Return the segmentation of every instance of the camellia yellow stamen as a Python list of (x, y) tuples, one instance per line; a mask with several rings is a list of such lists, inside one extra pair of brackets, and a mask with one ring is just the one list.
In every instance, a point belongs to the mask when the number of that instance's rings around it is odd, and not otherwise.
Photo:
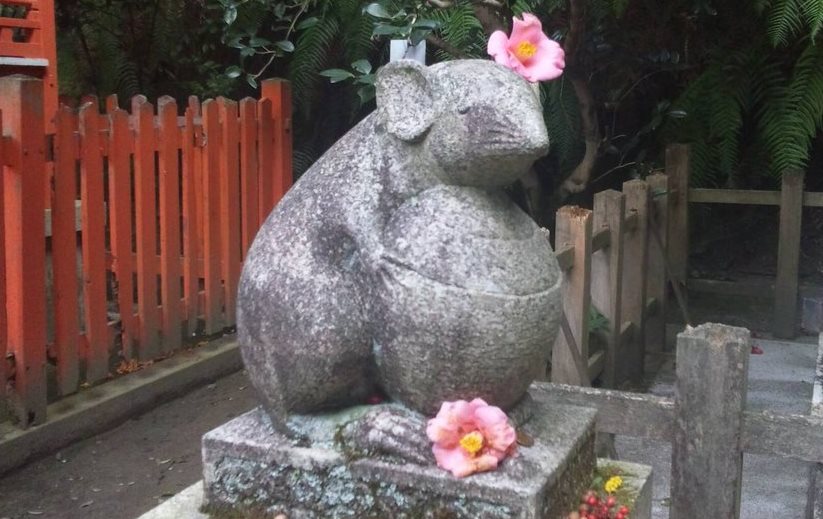
[(463, 436), (459, 442), (462, 448), (471, 456), (476, 456), (482, 449), (484, 445), (484, 437), (480, 432), (474, 431)]
[(537, 50), (537, 46), (527, 41), (523, 41), (518, 44), (514, 50), (515, 55), (522, 61), (532, 58), (536, 54)]

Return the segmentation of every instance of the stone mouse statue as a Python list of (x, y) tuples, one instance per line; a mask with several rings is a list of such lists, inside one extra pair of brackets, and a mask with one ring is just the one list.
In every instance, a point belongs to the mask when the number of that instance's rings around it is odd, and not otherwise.
[(413, 412), (432, 415), (444, 400), (480, 397), (507, 410), (517, 403), (544, 367), (558, 327), (560, 274), (547, 235), (500, 190), (526, 172), (533, 162), (547, 152), (549, 143), (539, 101), (525, 79), (492, 61), (458, 60), (427, 67), (406, 60), (386, 64), (377, 76), (377, 109), (342, 138), (302, 176), (265, 221), (247, 255), (239, 285), (237, 325), (243, 360), (276, 429), (289, 435), (289, 416), (322, 412), (362, 403), (378, 389)]

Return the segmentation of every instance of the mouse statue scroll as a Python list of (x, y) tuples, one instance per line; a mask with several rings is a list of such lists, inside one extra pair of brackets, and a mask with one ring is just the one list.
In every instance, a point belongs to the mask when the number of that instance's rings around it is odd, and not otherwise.
[(363, 415), (353, 430), (371, 432), (382, 425), (386, 434), (363, 434), (369, 442), (385, 440), (387, 451), (399, 423), (418, 427), (424, 441), (425, 417), (433, 415), (444, 401), (479, 398), (508, 412), (519, 405), (532, 381), (545, 369), (548, 353), (557, 332), (560, 307), (560, 272), (547, 235), (506, 196), (502, 189), (526, 173), (534, 161), (547, 153), (549, 142), (539, 100), (525, 78), (492, 61), (458, 60), (425, 67), (409, 60), (383, 66), (377, 77), (377, 109), (340, 140), (294, 185), (262, 226), (247, 256), (239, 288), (238, 331), (244, 363), (276, 430), (297, 440), (303, 436), (301, 417), (354, 408), (380, 392), (391, 402)]

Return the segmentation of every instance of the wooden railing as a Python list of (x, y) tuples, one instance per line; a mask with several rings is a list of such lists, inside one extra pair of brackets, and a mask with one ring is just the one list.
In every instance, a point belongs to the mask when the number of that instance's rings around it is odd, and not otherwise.
[(743, 452), (797, 460), (809, 463), (810, 473), (805, 519), (813, 519), (823, 516), (823, 418), (823, 335), (819, 348), (811, 415), (778, 414), (770, 411), (757, 412), (746, 409), (748, 362), (751, 348), (748, 330), (711, 324), (689, 329), (679, 334), (677, 338), (675, 399), (652, 395), (558, 384), (535, 383), (530, 391), (547, 393), (555, 402), (598, 409), (597, 432), (666, 441), (672, 443), (672, 461), (670, 518), (677, 519), (700, 517), (740, 518)]
[[(622, 192), (610, 190), (595, 194), (593, 211), (569, 205), (557, 211), (555, 241), (556, 255), (564, 277), (562, 330), (552, 349), (551, 379), (555, 382), (587, 386), (598, 376), (606, 387), (641, 383), (646, 353), (662, 352), (665, 344), (665, 318), (673, 261), (670, 235), (684, 231), (685, 220), (676, 211), (682, 203), (669, 175), (655, 174), (644, 179), (625, 182)], [(595, 351), (590, 346), (590, 318), (592, 305), (607, 320), (603, 348)], [(678, 163), (672, 159), (669, 167), (679, 167)]]
[[(0, 104), (3, 136), (0, 161), (6, 169), (0, 187), (0, 306), (0, 370), (0, 408), (7, 407), (13, 419), (23, 427), (45, 421), (48, 401), (76, 392), (81, 385), (102, 382), (117, 371), (126, 372), (180, 349), (186, 336), (215, 334), (234, 326), (236, 287), (244, 255), (263, 220), (291, 184), (290, 92), (288, 82), (264, 81), (261, 99), (199, 101), (191, 97), (182, 117), (173, 98), (160, 98), (156, 110), (142, 95), (132, 99), (131, 113), (117, 108), (117, 98), (107, 99), (107, 113), (99, 113), (97, 102), (86, 104), (77, 112), (64, 108), (56, 114), (56, 134), (46, 136), (42, 116), (42, 83), (37, 79), (18, 76), (0, 79)], [(50, 177), (50, 237), (46, 239), (44, 186)], [(80, 202), (80, 232), (76, 222), (76, 205)], [(57, 388), (47, 396), (47, 387)]]
[(674, 237), (672, 244), (678, 251), (675, 268), (676, 276), (690, 288), (701, 291), (745, 295), (774, 295), (774, 310), (773, 333), (779, 337), (790, 338), (795, 336), (798, 311), (799, 279), (799, 266), (803, 207), (823, 207), (823, 192), (804, 192), (804, 171), (792, 170), (783, 173), (781, 191), (688, 188), (690, 175), (688, 146), (678, 145), (671, 148), (678, 151), (670, 180), (677, 183), (688, 202), (680, 206), (679, 215), (685, 223), (688, 219), (688, 205), (692, 203), (760, 205), (780, 207), (776, 278), (773, 283), (739, 283), (724, 281), (687, 278), (689, 242), (688, 227), (683, 227), (684, 232)]

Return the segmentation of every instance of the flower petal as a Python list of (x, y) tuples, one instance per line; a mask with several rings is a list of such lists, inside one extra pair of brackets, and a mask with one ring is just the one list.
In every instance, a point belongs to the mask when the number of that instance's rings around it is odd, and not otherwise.
[(488, 54), (494, 58), (497, 63), (505, 66), (509, 66), (509, 54), (508, 45), (509, 37), (502, 31), (495, 31), (490, 37), (488, 42), (487, 49)]
[(535, 15), (528, 13), (523, 13), (522, 20), (514, 16), (513, 23), (513, 27), (511, 35), (509, 39), (509, 48), (512, 49), (521, 42), (526, 41), (538, 46), (542, 39), (548, 39), (542, 30), (542, 24), (539, 19)]
[(445, 447), (452, 447), (458, 444), (460, 437), (458, 433), (458, 424), (438, 415), (438, 417), (429, 420), (427, 425), (426, 432), (430, 441)]
[(500, 458), (498, 453), (498, 459), (502, 459), (510, 448), (516, 441), (516, 433), (513, 427), (509, 423), (506, 414), (499, 408), (492, 406), (487, 406), (476, 411), (477, 422), (484, 435), (484, 437), (489, 448), (503, 454)]
[(444, 448), (435, 444), (432, 449), (434, 455), (437, 462), (438, 466), (450, 472), (457, 477), (464, 477), (474, 472), (474, 465), (473, 461), (465, 451), (461, 447), (451, 448)]

